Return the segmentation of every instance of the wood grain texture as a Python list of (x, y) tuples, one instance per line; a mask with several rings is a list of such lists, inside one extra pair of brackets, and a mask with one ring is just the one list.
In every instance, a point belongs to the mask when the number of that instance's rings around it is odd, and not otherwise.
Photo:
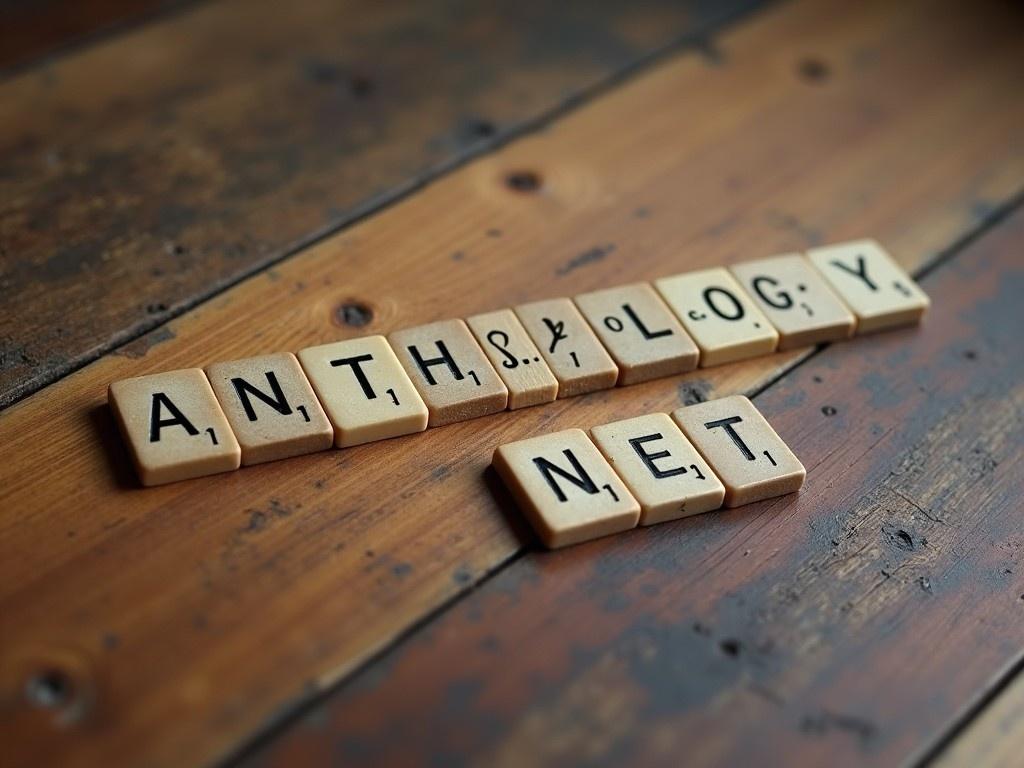
[(810, 468), (801, 494), (630, 532), (555, 554), (531, 551), (361, 673), (293, 727), (240, 762), (250, 768), (310, 764), (333, 758), (349, 765), (621, 766), (626, 765), (901, 765), (944, 731), (991, 681), (1024, 656), (1024, 541), (1018, 516), (1024, 491), (1024, 362), (1017, 338), (1023, 323), (1023, 210), (927, 279), (935, 313), (924, 329), (865, 338), (827, 348), (759, 396), (756, 403)]
[[(716, 59), (681, 55), (551, 125), (547, 130), (473, 163), (402, 203), (230, 290), (120, 351), (100, 360), (0, 414), (0, 439), (9, 458), (0, 467), (0, 736), (11, 761), (73, 765), (117, 761), (171, 766), (214, 759), (334, 683), (426, 615), (505, 562), (530, 541), (519, 516), (507, 514), (496, 478), (485, 472), (494, 446), (529, 435), (596, 424), (760, 387), (805, 354), (793, 352), (489, 417), (387, 442), (248, 468), (225, 476), (140, 491), (103, 399), (106, 385), (117, 378), (302, 347), (622, 283), (873, 234), (911, 271), (971, 232), (1024, 190), (1024, 104), (1015, 98), (1023, 59), (1014, 7), (876, 3), (855, 5), (806, 1), (783, 5), (723, 37)], [(72, 692), (50, 709), (32, 708), (25, 700), (26, 682), (54, 669)], [(828, 77), (808, 80), (801, 62), (809, 55), (827, 56)], [(507, 175), (535, 172), (542, 184), (529, 193), (508, 187)], [(371, 321), (357, 329), (339, 321), (349, 315)]]
[[(222, 0), (198, 5), (0, 84), (0, 407), (144, 332), (303, 244), (426, 182), (440, 171), (484, 150), (575, 100), (674, 41), (705, 35), (755, 1), (663, 0), (652, 3), (441, 0), (437, 3), (307, 0), (282, 5), (274, 0)], [(71, 321), (67, 307), (90, 307)]]
[(1019, 765), (1024, 744), (1024, 677), (1018, 673), (1013, 681), (986, 706), (975, 719), (927, 764), (934, 768), (973, 768), (978, 765), (987, 768), (1014, 768)]

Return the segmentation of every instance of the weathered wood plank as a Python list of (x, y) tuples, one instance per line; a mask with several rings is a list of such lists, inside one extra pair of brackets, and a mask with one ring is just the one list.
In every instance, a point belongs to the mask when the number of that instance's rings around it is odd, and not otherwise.
[[(1023, 210), (925, 281), (935, 310), (925, 328), (838, 344), (814, 357), (757, 398), (758, 406), (809, 467), (801, 494), (611, 537), (556, 554), (533, 550), (355, 677), (297, 724), (241, 762), (252, 767), (316, 764), (333, 757), (349, 765), (717, 765), (901, 765), (939, 734), (1004, 669), (1024, 656), (1021, 502), (1024, 492), (1024, 363), (1018, 337), (1024, 322)], [(960, 756), (999, 758), (1012, 754), (999, 741), (1004, 712), (996, 713), (963, 742)], [(1006, 701), (1011, 721), (1020, 715), (1019, 695)]]
[[(927, 261), (1000, 209), (1024, 187), (1024, 104), (1014, 98), (1024, 58), (1008, 7), (807, 1), (779, 7), (723, 38), (718, 59), (680, 56), (523, 140), (442, 179), (421, 193), (224, 294), (115, 355), (109, 355), (0, 415), (0, 439), (9, 458), (0, 468), (0, 737), (12, 759), (65, 764), (112, 761), (175, 765), (212, 759), (351, 670), (434, 609), (513, 556), (526, 540), (517, 515), (508, 516), (484, 471), (495, 444), (534, 433), (671, 408), (691, 397), (750, 391), (801, 357), (793, 353), (465, 423), (386, 443), (317, 455), (162, 488), (138, 490), (103, 399), (107, 383), (120, 377), (303, 346), (435, 320), (865, 234), (877, 236), (911, 269)], [(25, 703), (26, 680), (51, 668), (65, 674), (74, 691), (49, 710)], [(800, 64), (811, 39), (827, 54), (828, 78), (807, 81)], [(532, 174), (541, 182), (532, 192), (505, 180)], [(344, 324), (343, 318), (371, 320), (361, 328)]]
[[(678, 40), (707, 34), (756, 0), (660, 0), (654, 3), (443, 0), (439, 3), (307, 0), (282, 4), (273, 0), (219, 0), (98, 44), (0, 84), (0, 407), (38, 388), (302, 245), (430, 179), (439, 171), (486, 149)], [(68, 307), (90, 307), (70, 319)]]

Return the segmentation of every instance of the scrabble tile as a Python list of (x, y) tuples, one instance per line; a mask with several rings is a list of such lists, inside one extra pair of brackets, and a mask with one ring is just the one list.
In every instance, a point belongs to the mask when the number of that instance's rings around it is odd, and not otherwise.
[(725, 507), (735, 507), (797, 491), (802, 486), (805, 476), (805, 468), (751, 402), (744, 396), (733, 396), (681, 408), (672, 413), (673, 418), (726, 486)]
[(108, 389), (108, 401), (132, 456), (138, 476), (143, 485), (152, 486), (237, 469), (240, 465), (241, 451), (202, 369), (184, 369), (112, 382)]
[(315, 346), (301, 350), (298, 357), (333, 426), (335, 446), (346, 447), (424, 431), (427, 426), (428, 412), (425, 404), (384, 337), (377, 335)]
[(883, 248), (874, 240), (860, 240), (810, 250), (807, 255), (811, 262), (815, 266), (857, 317), (857, 335), (891, 328), (919, 323), (930, 304), (929, 298)]
[(394, 332), (387, 337), (395, 353), (427, 406), (429, 413), (429, 426), (433, 427), (478, 417), (504, 410), (508, 400), (508, 391), (462, 319), (443, 321)]
[(693, 370), (697, 366), (699, 353), (697, 347), (652, 288), (645, 282), (582, 294), (574, 297), (575, 303), (600, 339), (619, 368), (619, 385), (627, 385)]
[(508, 406), (511, 410), (554, 401), (558, 392), (558, 382), (541, 356), (538, 350), (511, 309), (504, 309), (467, 318), (466, 322), (479, 344), (508, 389)]
[(839, 299), (813, 266), (801, 254), (790, 254), (732, 265), (731, 270), (742, 286), (779, 333), (778, 351), (784, 351), (820, 343), (845, 339), (853, 336), (856, 320), (852, 313)]
[(593, 441), (642, 507), (639, 525), (650, 525), (717, 509), (722, 505), (725, 493), (724, 486), (672, 419), (666, 413), (656, 413), (594, 427), (590, 430)]
[(575, 396), (615, 386), (619, 373), (618, 368), (572, 301), (566, 298), (534, 302), (516, 307), (515, 312), (558, 381), (558, 398)]
[(205, 371), (215, 394), (241, 448), (243, 465), (251, 465), (329, 449), (333, 443), (334, 431), (314, 393), (295, 356), (289, 352), (227, 362), (221, 362), (207, 366)]
[(551, 549), (627, 530), (636, 526), (639, 518), (640, 506), (585, 433), (577, 428), (499, 446), (494, 452), (492, 464), (544, 544)]
[(726, 269), (720, 267), (686, 273), (654, 281), (656, 288), (694, 339), (700, 349), (700, 367), (720, 365), (773, 352), (778, 344), (778, 334), (765, 316), (756, 306)]

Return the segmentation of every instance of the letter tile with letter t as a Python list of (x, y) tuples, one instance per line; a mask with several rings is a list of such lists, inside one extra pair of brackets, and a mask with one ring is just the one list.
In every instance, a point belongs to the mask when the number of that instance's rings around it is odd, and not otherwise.
[(502, 445), (495, 450), (491, 463), (547, 548), (556, 548), (631, 529), (637, 525), (641, 507), (586, 434), (577, 428)]
[(857, 317), (857, 335), (919, 323), (930, 304), (929, 298), (884, 249), (874, 240), (860, 240), (812, 249), (807, 254), (809, 259)]
[(215, 394), (241, 447), (243, 465), (250, 465), (329, 449), (333, 442), (334, 432), (295, 356), (289, 352), (211, 364), (205, 370)]
[(241, 449), (202, 369), (184, 369), (116, 381), (108, 387), (108, 401), (129, 449), (141, 484), (151, 486), (233, 470), (240, 466)]
[(726, 489), (725, 506), (730, 508), (797, 491), (802, 487), (806, 473), (802, 464), (747, 397), (732, 396), (681, 408), (672, 413), (672, 417), (722, 481)]
[(402, 330), (391, 333), (388, 338), (401, 364), (419, 392), (429, 411), (429, 426), (434, 427), (479, 417), (504, 410), (508, 402), (508, 390), (488, 360), (463, 320), (453, 319)]
[(427, 427), (428, 413), (426, 406), (384, 336), (376, 335), (306, 348), (298, 352), (298, 358), (333, 426), (335, 446), (342, 448), (424, 431)]

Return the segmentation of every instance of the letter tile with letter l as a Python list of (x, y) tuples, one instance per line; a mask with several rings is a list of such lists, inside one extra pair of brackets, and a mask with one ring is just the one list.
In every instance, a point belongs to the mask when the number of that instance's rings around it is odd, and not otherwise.
[(797, 491), (802, 487), (806, 473), (802, 464), (751, 402), (745, 396), (733, 396), (681, 408), (672, 413), (672, 417), (722, 481), (726, 489), (725, 506), (730, 508)]
[(614, 387), (619, 375), (618, 368), (572, 301), (566, 298), (559, 298), (534, 302), (515, 307), (515, 312), (558, 381), (558, 398), (571, 397)]
[(512, 410), (554, 401), (558, 393), (558, 382), (541, 356), (539, 351), (511, 309), (503, 309), (466, 318), (466, 323), (509, 391), (508, 408)]
[(772, 353), (777, 348), (778, 334), (771, 324), (725, 268), (717, 267), (655, 280), (655, 287), (700, 347), (700, 367), (709, 367)]
[(429, 411), (429, 426), (434, 427), (479, 417), (504, 410), (508, 401), (508, 391), (462, 319), (453, 319), (402, 330), (391, 333), (388, 338), (401, 364), (419, 392)]
[(427, 428), (428, 414), (426, 406), (384, 336), (376, 335), (306, 348), (298, 352), (298, 358), (333, 426), (335, 445), (340, 448), (421, 432)]
[(654, 413), (594, 427), (590, 431), (596, 445), (641, 505), (640, 525), (650, 525), (718, 509), (724, 500), (725, 487), (668, 415), (664, 413)]
[(867, 239), (811, 249), (807, 254), (809, 259), (857, 317), (857, 335), (919, 323), (930, 304), (929, 298), (888, 253), (875, 241)]
[(240, 466), (241, 449), (202, 369), (183, 369), (113, 382), (108, 389), (108, 401), (130, 452), (142, 485), (151, 486), (233, 470)]
[(637, 283), (583, 294), (574, 297), (574, 302), (602, 342), (619, 368), (618, 385), (628, 385), (690, 371), (697, 367), (699, 356), (698, 348), (651, 286), (646, 283)]
[(779, 333), (778, 351), (785, 351), (821, 343), (847, 339), (853, 335), (856, 324), (854, 315), (835, 294), (817, 270), (801, 254), (788, 254), (734, 265), (729, 268)]
[(586, 434), (577, 428), (502, 445), (495, 450), (491, 463), (547, 548), (558, 548), (637, 527), (641, 507)]

